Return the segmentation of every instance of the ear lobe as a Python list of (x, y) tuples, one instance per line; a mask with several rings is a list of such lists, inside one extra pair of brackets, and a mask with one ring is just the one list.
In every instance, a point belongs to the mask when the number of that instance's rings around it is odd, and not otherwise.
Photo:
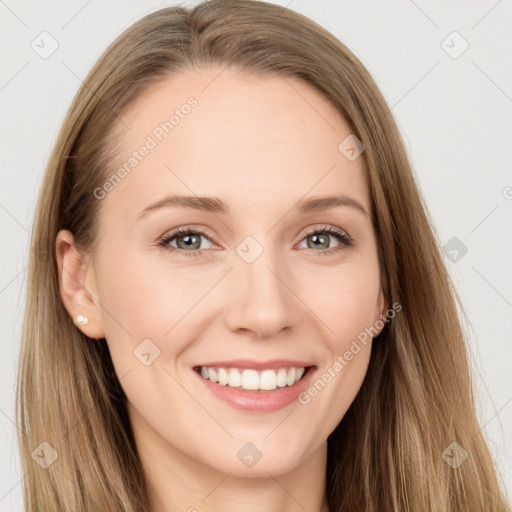
[[(103, 323), (96, 288), (93, 268), (88, 257), (83, 255), (76, 247), (72, 233), (67, 230), (60, 230), (56, 238), (56, 250), (60, 295), (66, 309), (79, 329), (89, 337), (99, 339), (104, 337)], [(89, 320), (87, 324), (79, 324), (77, 319), (79, 315), (87, 316)]]

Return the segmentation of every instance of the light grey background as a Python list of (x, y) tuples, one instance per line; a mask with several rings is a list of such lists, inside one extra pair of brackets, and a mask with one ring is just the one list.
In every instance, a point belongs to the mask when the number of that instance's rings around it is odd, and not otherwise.
[[(512, 2), (508, 0), (456, 1), (396, 0), (384, 2), (370, 1), (276, 1), (312, 18), (344, 42), (365, 64), (385, 96), (405, 138), (420, 188), (425, 196), (442, 246), (455, 236), (469, 251), (455, 262), (448, 253), (444, 256), (473, 325), (469, 335), (474, 368), (480, 421), (506, 486), (507, 495), (512, 499), (512, 245), (512, 152), (512, 89), (511, 42)], [(98, 1), (28, 1), (0, 0), (0, 43), (3, 51), (0, 79), (0, 123), (1, 157), (0, 220), (2, 232), (0, 279), (0, 326), (1, 330), (0, 387), (0, 510), (22, 511), (22, 478), (15, 439), (14, 386), (26, 286), (28, 243), (34, 207), (44, 167), (69, 104), (84, 77), (108, 44), (121, 32), (144, 15), (175, 2)], [(41, 32), (46, 31), (59, 43), (55, 53), (43, 59), (30, 46), (43, 46)], [(465, 42), (452, 32), (457, 31), (470, 46), (456, 59)], [(180, 2), (187, 7), (198, 2)]]

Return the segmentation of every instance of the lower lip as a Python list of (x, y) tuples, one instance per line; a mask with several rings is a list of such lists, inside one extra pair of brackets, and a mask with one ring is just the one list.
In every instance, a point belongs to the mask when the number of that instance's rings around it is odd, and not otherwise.
[(233, 407), (240, 410), (264, 413), (274, 412), (287, 406), (297, 400), (299, 394), (308, 387), (317, 367), (309, 367), (301, 379), (293, 385), (266, 391), (254, 390), (241, 390), (230, 387), (226, 385), (220, 385), (202, 377), (197, 371), (193, 370), (196, 375), (211, 392), (218, 398), (224, 401)]

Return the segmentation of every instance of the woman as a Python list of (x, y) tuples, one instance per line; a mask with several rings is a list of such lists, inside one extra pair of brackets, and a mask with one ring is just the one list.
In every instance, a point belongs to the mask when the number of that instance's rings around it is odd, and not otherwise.
[(257, 510), (373, 511), (507, 511), (492, 460), (476, 417), (465, 344), (456, 307), (458, 299), (444, 265), (397, 128), (376, 83), (356, 57), (332, 35), (302, 15), (266, 2), (213, 0), (189, 9), (174, 6), (150, 14), (128, 29), (110, 46), (86, 78), (65, 119), (44, 178), (35, 217), (18, 385), (18, 413), (27, 510), (92, 511)]

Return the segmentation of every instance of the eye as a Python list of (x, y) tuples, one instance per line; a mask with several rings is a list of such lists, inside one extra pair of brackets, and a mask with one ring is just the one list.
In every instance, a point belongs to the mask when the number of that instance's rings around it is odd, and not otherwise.
[[(194, 230), (184, 227), (185, 228), (180, 228), (163, 237), (160, 241), (158, 245), (163, 247), (171, 251), (179, 251), (188, 256), (198, 256), (201, 252), (200, 248), (201, 246), (201, 237), (208, 239), (208, 236), (203, 232), (199, 230)], [(177, 248), (169, 244), (176, 241)]]
[[(340, 229), (332, 226), (325, 226), (322, 228), (316, 228), (308, 231), (303, 239), (307, 244), (307, 248), (311, 248), (320, 247), (321, 251), (316, 251), (318, 256), (331, 254), (340, 250), (346, 247), (351, 247), (354, 245), (354, 241), (347, 233)], [(334, 237), (338, 240), (339, 244), (333, 248), (325, 247), (330, 245), (330, 237)], [(312, 241), (308, 243), (308, 237)]]
[[(321, 255), (328, 255), (343, 249), (354, 245), (354, 241), (347, 233), (340, 229), (332, 226), (325, 226), (321, 228), (312, 229), (307, 232), (302, 240), (306, 240), (311, 237), (312, 243), (307, 242), (307, 248), (315, 248), (320, 247), (321, 251), (313, 251)], [(158, 245), (172, 252), (178, 251), (187, 256), (199, 256), (201, 253), (201, 249), (206, 249), (212, 247), (201, 247), (201, 238), (209, 239), (208, 235), (202, 231), (186, 227), (182, 227), (164, 236), (158, 243)], [(332, 248), (324, 246), (330, 246), (330, 237), (334, 237), (339, 241), (338, 245)], [(176, 246), (170, 245), (176, 242)]]

